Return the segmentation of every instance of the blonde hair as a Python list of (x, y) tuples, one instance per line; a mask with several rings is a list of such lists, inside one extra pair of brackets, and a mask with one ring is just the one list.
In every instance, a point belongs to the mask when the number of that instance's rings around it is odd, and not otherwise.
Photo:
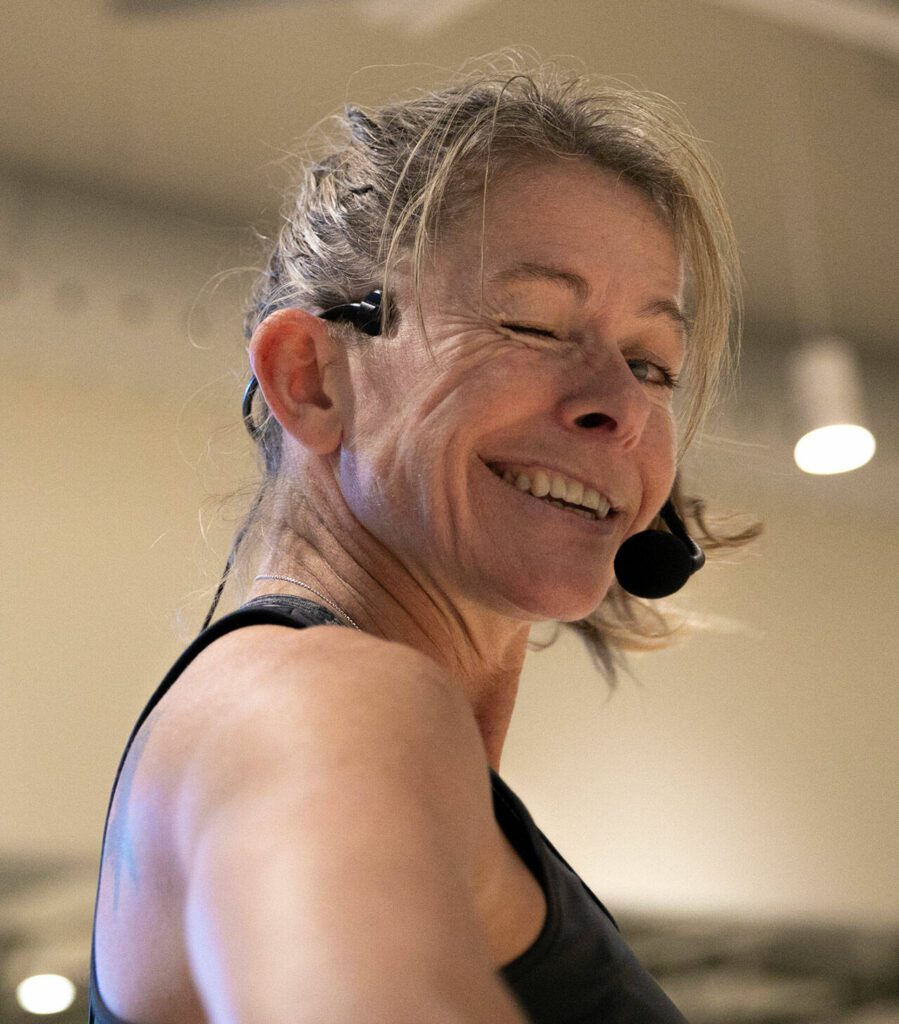
[[(679, 431), (678, 464), (736, 370), (742, 316), (739, 259), (733, 230), (708, 156), (678, 108), (663, 96), (626, 87), (614, 80), (567, 72), (556, 64), (506, 48), (464, 65), (446, 87), (369, 109), (347, 105), (344, 113), (330, 116), (339, 131), (291, 192), (267, 268), (254, 286), (244, 324), (245, 338), (273, 311), (288, 306), (320, 311), (382, 289), (382, 334), (393, 337), (398, 321), (389, 278), (400, 262), (410, 261), (418, 329), (428, 345), (422, 308), (423, 263), (452, 234), (440, 224), (461, 225), (480, 203), (484, 211), (489, 181), (502, 180), (530, 161), (586, 160), (627, 180), (649, 197), (672, 232), (687, 272), (687, 299), (691, 325), (686, 362), (681, 377), (686, 404)], [(614, 582), (600, 607), (587, 619), (565, 624), (580, 636), (613, 687), (623, 651), (664, 647), (680, 629), (652, 602), (633, 597)], [(239, 591), (246, 594), (253, 549), (277, 527), (281, 478), (281, 428), (259, 395), (258, 442), (262, 476), (253, 505), (240, 525), (231, 553)], [(682, 518), (702, 530), (697, 538), (708, 553), (745, 544), (762, 532), (758, 522), (730, 535), (717, 530), (700, 499), (683, 497), (678, 479), (671, 499)], [(332, 335), (363, 351), (379, 342), (348, 324), (334, 323)], [(651, 528), (663, 528), (660, 517)]]

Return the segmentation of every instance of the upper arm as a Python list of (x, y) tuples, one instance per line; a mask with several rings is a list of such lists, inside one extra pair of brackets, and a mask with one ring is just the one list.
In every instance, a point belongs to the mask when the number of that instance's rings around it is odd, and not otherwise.
[(216, 655), (202, 666), (205, 693), (223, 692), (223, 699), (203, 721), (203, 731), (183, 754), (175, 804), (175, 835), (180, 869), (187, 871), (196, 844), (218, 815), (240, 812), (264, 799), (275, 798), (325, 829), (350, 812), (359, 825), (368, 821), (374, 828), (404, 828), (402, 821), (384, 822), (379, 813), (394, 808), (433, 817), (435, 825), (453, 827), (455, 839), (446, 849), (474, 856), (485, 826), (494, 824), (486, 757), (473, 715), (460, 690), (438, 664), (410, 647), (336, 629), (300, 631), (274, 625), (241, 629), (244, 642), (252, 632), (252, 645), (223, 643), (239, 634), (224, 637), (207, 650)]
[[(185, 760), (175, 791), (174, 837), (186, 891), (185, 926), (199, 986), (210, 999), (223, 1001), (222, 1020), (265, 987), (279, 1001), (287, 990), (321, 1002), (323, 1016), (335, 1013), (333, 986), (339, 986), (348, 1000), (374, 998), (387, 977), (391, 986), (422, 983), (468, 962), (489, 969), (474, 894), (493, 848), (495, 830), (486, 757), (473, 716), (460, 690), (435, 663), (409, 647), (326, 627), (304, 634), (280, 627), (259, 626), (240, 631), (255, 634), (254, 641), (221, 645), (202, 667), (207, 693), (215, 692), (216, 674), (227, 674), (226, 697)], [(272, 1020), (285, 1013), (284, 1003), (271, 1004)], [(358, 990), (346, 982), (347, 964)]]

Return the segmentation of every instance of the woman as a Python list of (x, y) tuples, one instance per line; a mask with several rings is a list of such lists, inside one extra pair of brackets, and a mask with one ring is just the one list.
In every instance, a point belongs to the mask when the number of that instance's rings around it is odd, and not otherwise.
[[(658, 638), (660, 615), (631, 596), (657, 597), (677, 589), (704, 560), (676, 515), (691, 512), (676, 488), (678, 461), (701, 423), (727, 363), (727, 338), (738, 278), (732, 233), (705, 157), (674, 109), (659, 99), (516, 65), (508, 74), (471, 73), (446, 90), (369, 112), (348, 108), (351, 137), (307, 174), (246, 320), (252, 373), (243, 414), (264, 461), (263, 483), (229, 557), (244, 599), (239, 609), (208, 627), (224, 578), (200, 636), (180, 657), (140, 716), (120, 764), (104, 837), (92, 960), (92, 1019), (98, 1024), (122, 1022), (424, 1022), (488, 1024), (683, 1021), (683, 1017), (630, 952), (609, 913), (554, 849), (498, 773), (532, 623), (552, 620), (577, 627), (612, 679), (617, 652)], [(680, 377), (688, 385), (681, 433), (672, 395)], [(714, 538), (711, 547), (742, 543), (749, 536)]]

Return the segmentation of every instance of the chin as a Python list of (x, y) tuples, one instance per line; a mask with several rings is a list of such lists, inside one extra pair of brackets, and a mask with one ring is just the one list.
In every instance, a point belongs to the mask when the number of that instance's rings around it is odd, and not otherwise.
[(603, 602), (615, 577), (610, 569), (608, 582), (597, 590), (591, 589), (591, 595), (577, 594), (559, 584), (547, 584), (537, 592), (530, 586), (526, 593), (519, 594), (513, 601), (526, 616), (534, 621), (548, 621), (575, 622), (591, 616)]

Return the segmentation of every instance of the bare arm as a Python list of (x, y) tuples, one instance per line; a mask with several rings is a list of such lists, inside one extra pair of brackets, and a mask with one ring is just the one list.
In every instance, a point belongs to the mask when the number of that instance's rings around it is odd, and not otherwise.
[[(176, 841), (186, 890), (185, 937), (195, 981), (212, 1024), (526, 1024), (526, 1020), (492, 966), (474, 896), (489, 848), (493, 817), (486, 760), (477, 727), (461, 693), (433, 662), (405, 646), (325, 628), (304, 638), (282, 627), (253, 627), (258, 656), (239, 660), (251, 698), (229, 713), (193, 754), (178, 794)], [(219, 659), (226, 657), (226, 637), (219, 641)]]

